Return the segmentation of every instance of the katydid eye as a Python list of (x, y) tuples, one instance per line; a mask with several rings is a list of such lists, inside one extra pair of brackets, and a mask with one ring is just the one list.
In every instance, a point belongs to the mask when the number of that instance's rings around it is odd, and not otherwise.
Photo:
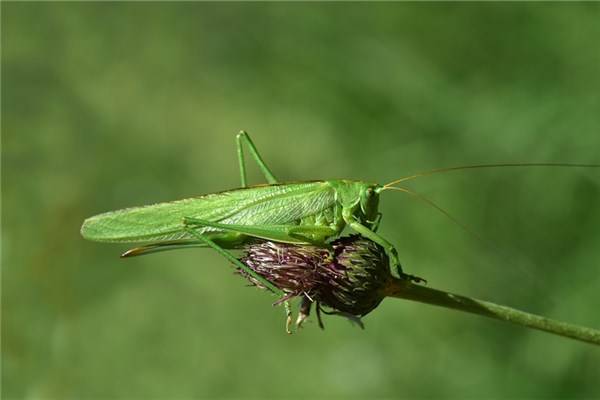
[(372, 197), (374, 194), (374, 190), (372, 188), (368, 188), (367, 187), (366, 192), (367, 197)]

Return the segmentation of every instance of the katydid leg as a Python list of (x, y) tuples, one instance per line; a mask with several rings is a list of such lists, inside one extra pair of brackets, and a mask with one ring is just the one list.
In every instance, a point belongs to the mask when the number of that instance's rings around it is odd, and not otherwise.
[[(278, 296), (284, 297), (285, 293), (248, 267), (239, 260), (232, 254), (201, 233), (186, 225), (186, 230), (189, 234), (205, 243), (209, 247), (215, 250), (226, 258), (236, 266), (243, 270)], [(289, 301), (285, 300), (284, 305), (286, 313), (286, 332), (291, 333), (289, 327), (292, 320), (292, 314)]]
[(194, 230), (193, 228), (186, 226), (186, 230), (189, 234), (205, 243), (209, 247), (215, 250), (226, 258), (236, 266), (239, 267), (274, 293), (279, 296), (285, 296), (284, 292), (279, 289), (264, 278), (259, 275), (244, 264), (240, 261), (232, 254), (201, 233)]
[(381, 245), (386, 251), (390, 259), (391, 266), (396, 269), (396, 271), (400, 278), (407, 279), (417, 283), (427, 281), (422, 278), (404, 273), (402, 269), (397, 251), (394, 245), (370, 229), (361, 224), (354, 215), (348, 214), (343, 216), (350, 227), (363, 236)]
[(357, 232), (363, 236), (375, 242), (380, 245), (385, 249), (388, 254), (392, 266), (397, 268), (398, 273), (402, 275), (402, 270), (397, 251), (394, 245), (379, 235), (363, 225), (353, 216), (349, 216), (347, 222), (350, 227)]
[(373, 232), (377, 232), (380, 222), (381, 222), (382, 214), (383, 213), (379, 212), (378, 211), (377, 216), (371, 227), (371, 229)]
[(271, 184), (278, 183), (278, 181), (266, 164), (260, 155), (258, 151), (247, 133), (242, 130), (238, 134), (236, 138), (238, 158), (239, 162), (241, 179), (242, 187), (247, 187), (247, 179), (243, 148), (244, 143), (252, 156), (264, 175), (270, 185)]
[[(313, 246), (318, 247), (329, 250), (333, 254), (334, 248), (329, 243), (313, 239), (305, 234), (302, 230), (298, 231), (295, 227), (290, 227), (288, 230), (288, 234), (291, 238), (295, 239), (300, 243), (304, 243), (309, 244)], [(328, 236), (331, 236), (336, 233), (334, 232)]]
[(225, 231), (262, 239), (286, 243), (307, 244), (311, 244), (319, 246), (324, 246), (324, 242), (317, 238), (326, 238), (335, 235), (336, 231), (328, 226), (280, 225), (255, 225), (229, 224), (221, 223), (190, 217), (183, 217), (183, 224), (188, 228), (213, 228)]

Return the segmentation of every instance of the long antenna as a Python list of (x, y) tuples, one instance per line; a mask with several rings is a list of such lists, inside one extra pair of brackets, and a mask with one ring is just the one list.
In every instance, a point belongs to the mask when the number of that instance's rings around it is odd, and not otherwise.
[(396, 184), (417, 178), (430, 175), (439, 174), (462, 170), (475, 169), (495, 168), (518, 167), (566, 167), (589, 168), (596, 168), (600, 167), (600, 164), (582, 164), (560, 163), (504, 163), (502, 164), (493, 164), (473, 165), (454, 167), (432, 170), (420, 173), (396, 180), (385, 185), (384, 188), (389, 188)]
[(559, 299), (560, 297), (546, 282), (531, 272), (516, 263), (501, 250), (491, 242), (483, 237), (468, 226), (459, 220), (444, 209), (425, 197), (411, 190), (399, 187), (395, 187), (386, 185), (383, 190), (397, 190), (408, 194), (428, 204), (440, 212), (450, 220), (459, 226), (469, 234), (481, 242), (495, 253), (504, 259), (509, 264), (518, 270), (534, 282), (536, 282), (550, 299)]

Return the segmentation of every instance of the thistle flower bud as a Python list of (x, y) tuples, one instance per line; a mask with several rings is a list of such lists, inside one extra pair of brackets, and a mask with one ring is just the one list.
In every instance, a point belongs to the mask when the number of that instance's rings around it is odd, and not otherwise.
[(360, 318), (376, 308), (384, 297), (394, 297), (424, 303), (475, 314), (540, 330), (586, 342), (600, 345), (600, 331), (546, 318), (508, 307), (414, 284), (425, 281), (420, 278), (402, 273), (399, 278), (394, 277), (389, 271), (389, 260), (385, 250), (375, 242), (357, 235), (335, 239), (327, 248), (305, 245), (296, 245), (266, 241), (257, 241), (246, 244), (245, 255), (239, 260), (255, 274), (266, 280), (268, 285), (242, 269), (236, 270), (261, 289), (273, 286), (286, 295), (275, 304), (285, 302), (288, 313), (286, 329), (289, 334), (290, 313), (287, 301), (295, 297), (301, 297), (300, 311), (296, 324), (298, 328), (308, 316), (313, 302), (317, 303), (316, 307), (319, 326), (323, 327), (320, 317), (321, 305), (331, 309), (329, 313), (343, 316), (363, 327)]
[[(338, 239), (329, 244), (331, 248), (325, 248), (308, 245), (298, 245), (266, 241), (257, 241), (246, 246), (244, 256), (239, 260), (253, 271), (284, 292), (286, 296), (282, 300), (288, 300), (294, 297), (302, 297), (301, 310), (296, 325), (300, 326), (302, 321), (308, 316), (312, 302), (317, 302), (317, 313), (323, 305), (333, 311), (327, 313), (345, 316), (361, 326), (360, 318), (375, 309), (380, 303), (401, 280), (393, 276), (390, 271), (389, 260), (385, 250), (378, 244), (359, 235), (352, 235)], [(237, 271), (259, 288), (265, 289), (264, 284), (241, 269)]]

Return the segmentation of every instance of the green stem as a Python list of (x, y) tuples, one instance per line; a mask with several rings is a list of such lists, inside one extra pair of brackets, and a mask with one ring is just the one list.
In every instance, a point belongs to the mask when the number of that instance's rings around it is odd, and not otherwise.
[(407, 280), (397, 280), (392, 290), (391, 289), (387, 296), (410, 300), (458, 310), (492, 318), (503, 321), (512, 323), (593, 344), (600, 345), (600, 331), (586, 327), (578, 326), (532, 314), (505, 306), (498, 305), (487, 301), (479, 300), (442, 291), (415, 284)]

